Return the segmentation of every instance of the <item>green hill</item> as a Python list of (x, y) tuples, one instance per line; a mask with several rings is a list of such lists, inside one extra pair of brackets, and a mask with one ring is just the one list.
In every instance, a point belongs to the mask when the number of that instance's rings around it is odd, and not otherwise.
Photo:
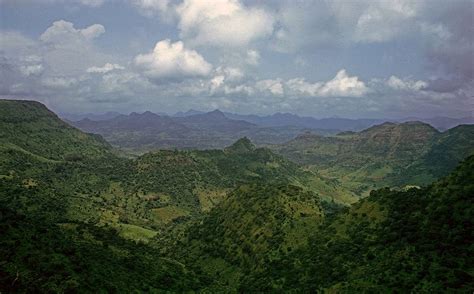
[(183, 238), (174, 246), (169, 249), (168, 254), (175, 257), (181, 255), (184, 263), (192, 263), (202, 268), (203, 272), (214, 281), (206, 289), (210, 292), (236, 289), (239, 284), (239, 279), (252, 273), (261, 272), (268, 263), (279, 259), (281, 255), (307, 246), (308, 236), (315, 231), (324, 219), (324, 213), (318, 197), (314, 194), (292, 185), (260, 185), (255, 184), (241, 186), (235, 190), (200, 222), (188, 228)]
[(96, 135), (86, 134), (70, 126), (62, 121), (52, 112), (39, 102), (34, 101), (0, 100), (0, 144), (1, 152), (21, 152), (34, 154), (43, 158), (53, 160), (78, 160), (84, 157), (100, 157), (110, 152), (110, 146), (100, 136)]
[(373, 293), (410, 292), (423, 293), (444, 292), (471, 293), (474, 289), (474, 258), (472, 226), (473, 215), (472, 196), (474, 192), (474, 155), (467, 159), (447, 177), (423, 189), (413, 188), (405, 192), (386, 189), (374, 191), (369, 197), (333, 216), (328, 218), (320, 228), (311, 233), (309, 245), (289, 252), (284, 252), (277, 258), (268, 261), (262, 271), (251, 271), (239, 279), (239, 292), (340, 292), (345, 293), (354, 292)]
[[(136, 240), (149, 241), (159, 232), (175, 225), (181, 226), (207, 212), (227, 197), (227, 193), (242, 184), (261, 183), (294, 184), (315, 192), (326, 199), (352, 203), (356, 199), (349, 193), (313, 173), (301, 170), (297, 165), (264, 148), (256, 148), (246, 137), (223, 150), (191, 151), (175, 151), (163, 150), (145, 154), (133, 160), (116, 156), (113, 150), (94, 137), (66, 125), (41, 104), (21, 101), (5, 101), (12, 113), (4, 119), (9, 121), (5, 134), (0, 155), (0, 175), (4, 181), (45, 191), (43, 198), (16, 198), (9, 206), (20, 211), (51, 212), (43, 208), (44, 204), (59, 200), (57, 194), (63, 195), (61, 201), (66, 207), (65, 212), (70, 220), (102, 225), (107, 224), (112, 226), (124, 236)], [(16, 108), (23, 109), (24, 115), (18, 115)], [(30, 117), (25, 123), (20, 117)], [(30, 134), (39, 134), (30, 140)]]
[(390, 123), (385, 123), (357, 133), (342, 133), (336, 136), (325, 137), (308, 134), (302, 135), (285, 144), (271, 147), (274, 151), (294, 161), (326, 176), (338, 179), (343, 185), (355, 192), (364, 195), (375, 187), (391, 186), (422, 185), (428, 184), (440, 177), (448, 174), (461, 160), (474, 153), (474, 127), (466, 125), (457, 127), (441, 133), (427, 124), (418, 122), (409, 122), (400, 124)]
[[(308, 172), (302, 171), (294, 164), (264, 148), (257, 148), (246, 138), (223, 150), (195, 151), (160, 151), (146, 154), (134, 160), (119, 157), (99, 138), (85, 134), (65, 124), (41, 104), (21, 101), (1, 101), (9, 110), (7, 115), (2, 117), (2, 152), (0, 156), (0, 199), (4, 241), (0, 245), (0, 250), (8, 253), (14, 243), (21, 246), (1, 264), (1, 289), (24, 291), (68, 291), (87, 285), (110, 291), (114, 289), (144, 290), (171, 289), (193, 289), (200, 286), (199, 274), (194, 274), (192, 269), (163, 256), (158, 252), (164, 250), (160, 244), (167, 244), (178, 238), (177, 234), (206, 215), (226, 199), (231, 191), (242, 185), (281, 184), (295, 183), (301, 186), (308, 177)], [(126, 240), (149, 244), (153, 247), (138, 246), (135, 252), (132, 248), (134, 243)], [(126, 278), (126, 265), (137, 269)], [(45, 272), (36, 271), (38, 261), (45, 265)], [(107, 282), (107, 272), (112, 272), (117, 277)], [(59, 272), (52, 271), (56, 266), (64, 269)], [(50, 227), (48, 235), (39, 233)], [(81, 268), (89, 269), (91, 273), (80, 272)], [(27, 258), (31, 253), (37, 259), (31, 260)], [(30, 236), (41, 235), (33, 241)], [(100, 263), (106, 263), (105, 267), (98, 268)], [(45, 282), (35, 283), (36, 278)], [(318, 201), (315, 195), (311, 201)]]
[[(440, 133), (423, 124), (385, 125), (372, 128), (360, 133), (346, 133), (333, 137), (302, 136), (294, 142), (304, 143), (327, 155), (319, 157), (322, 165), (303, 168), (266, 148), (257, 148), (245, 137), (222, 150), (184, 151), (160, 150), (132, 159), (117, 156), (114, 150), (100, 139), (70, 127), (39, 103), (19, 101), (1, 101), (9, 110), (1, 116), (0, 167), (0, 292), (274, 292), (291, 291), (299, 292), (330, 291), (405, 292), (472, 291), (472, 208), (474, 157), (470, 157), (451, 175), (425, 188), (413, 188), (406, 191), (382, 189), (361, 200), (347, 189), (377, 186), (376, 179), (384, 183), (404, 179), (392, 171), (375, 178), (371, 165), (385, 162), (394, 170), (403, 171), (406, 178), (427, 174), (431, 177), (442, 174), (470, 151), (465, 142), (472, 142), (472, 128), (462, 126)], [(357, 173), (350, 173), (345, 177), (329, 179), (315, 170), (331, 176), (356, 169)], [(359, 166), (362, 162), (369, 176), (365, 180)], [(354, 203), (350, 208), (340, 204)]]

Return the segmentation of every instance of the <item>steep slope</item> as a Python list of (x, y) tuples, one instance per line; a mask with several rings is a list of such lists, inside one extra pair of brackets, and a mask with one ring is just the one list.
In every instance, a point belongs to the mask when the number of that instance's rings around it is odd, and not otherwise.
[(235, 290), (239, 283), (240, 278), (249, 274), (262, 271), (268, 263), (279, 258), (282, 254), (307, 246), (307, 236), (315, 230), (322, 222), (324, 218), (323, 210), (317, 196), (298, 187), (290, 185), (254, 185), (241, 186), (233, 191), (230, 195), (206, 216), (203, 221), (190, 227), (178, 244), (170, 249), (168, 254), (175, 257), (179, 255), (185, 263), (193, 263), (202, 268), (203, 272), (214, 280), (205, 290), (210, 291), (230, 291)]
[(160, 291), (171, 290), (179, 292), (188, 291), (199, 287), (199, 280), (191, 270), (168, 258), (163, 258), (158, 251), (125, 239), (146, 242), (155, 232), (133, 224), (123, 224), (113, 221), (120, 212), (137, 224), (145, 223), (147, 218), (139, 214), (146, 211), (138, 200), (112, 190), (115, 182), (125, 177), (130, 160), (115, 156), (109, 145), (98, 137), (89, 135), (67, 125), (40, 103), (25, 101), (0, 101), (0, 236), (0, 254), (2, 258), (0, 265), (0, 292), (57, 292), (98, 291), (109, 292)]
[(433, 140), (431, 148), (423, 158), (423, 165), (431, 170), (433, 175), (436, 177), (440, 177), (444, 175), (443, 170), (452, 170), (456, 165), (459, 162), (470, 155), (474, 152), (474, 125), (460, 125), (442, 133)]
[[(326, 201), (353, 202), (356, 198), (339, 187), (312, 173), (300, 170), (298, 166), (264, 148), (257, 148), (247, 139), (242, 139), (224, 150), (192, 151), (159, 151), (143, 155), (134, 160), (116, 157), (107, 145), (101, 157), (90, 151), (99, 143), (92, 137), (66, 125), (40, 104), (27, 104), (31, 112), (44, 113), (40, 124), (36, 124), (33, 120), (29, 125), (20, 120), (10, 123), (9, 128), (15, 129), (18, 134), (28, 133), (31, 127), (42, 136), (35, 146), (34, 153), (18, 148), (9, 148), (16, 139), (12, 135), (5, 139), (3, 152), (0, 157), (0, 178), (11, 185), (26, 186), (41, 190), (42, 198), (18, 198), (10, 204), (18, 211), (30, 210), (40, 214), (42, 210), (52, 213), (47, 207), (59, 199), (65, 207), (63, 212), (69, 220), (112, 226), (127, 238), (148, 242), (160, 231), (179, 224), (183, 224), (207, 212), (225, 198), (228, 192), (242, 184), (257, 183), (291, 183), (320, 194)], [(43, 150), (49, 151), (52, 145), (58, 146), (65, 150), (77, 150), (78, 155), (72, 156), (65, 151), (63, 157), (57, 156), (52, 159), (42, 155)], [(92, 140), (90, 146), (86, 144), (90, 141), (80, 142), (71, 141), (70, 136)], [(156, 115), (144, 113), (142, 122), (146, 124), (148, 118), (154, 120)], [(24, 102), (17, 102), (16, 107), (23, 107)], [(54, 124), (59, 124), (60, 128), (56, 129)], [(27, 145), (36, 141), (26, 141)], [(145, 126), (135, 125), (138, 129)]]
[[(300, 170), (296, 165), (264, 148), (257, 148), (246, 137), (223, 150), (195, 151), (162, 151), (146, 154), (134, 160), (116, 157), (106, 144), (101, 154), (92, 152), (99, 142), (92, 137), (64, 124), (41, 104), (25, 103), (29, 113), (41, 113), (40, 119), (36, 118), (27, 124), (19, 117), (3, 125), (16, 130), (17, 134), (27, 134), (33, 129), (42, 136), (34, 145), (24, 144), (32, 151), (13, 149), (5, 152), (0, 159), (0, 207), (2, 220), (0, 250), (6, 257), (0, 265), (0, 289), (7, 291), (74, 291), (79, 288), (114, 291), (118, 288), (129, 291), (171, 290), (180, 292), (199, 288), (201, 277), (193, 271), (193, 266), (185, 266), (161, 255), (162, 244), (172, 244), (188, 226), (196, 222), (228, 198), (230, 192), (242, 185), (258, 186), (264, 184), (284, 185), (292, 183), (303, 185), (308, 173)], [(294, 186), (295, 195), (278, 192), (278, 212), (282, 209), (294, 219), (299, 212), (306, 214), (313, 225), (319, 221), (321, 210), (315, 195)], [(50, 158), (41, 153), (55, 143), (60, 156)], [(79, 159), (66, 158), (69, 150), (85, 151)], [(261, 209), (266, 207), (271, 210), (273, 201), (262, 197)], [(15, 142), (11, 132), (5, 132), (5, 146)], [(136, 246), (127, 240), (150, 244), (156, 249), (145, 246)], [(25, 102), (9, 102), (13, 107), (24, 107)], [(288, 224), (285, 224), (285, 234), (290, 234)], [(74, 140), (85, 137), (85, 142)], [(240, 215), (246, 204), (235, 215)], [(16, 250), (12, 250), (12, 244), (16, 244)], [(47, 234), (41, 233), (50, 228)]]
[(474, 126), (460, 126), (451, 130), (441, 133), (429, 125), (418, 122), (408, 122), (403, 124), (385, 123), (357, 133), (349, 132), (341, 133), (336, 136), (325, 137), (308, 134), (300, 136), (285, 144), (272, 147), (274, 151), (298, 163), (306, 166), (327, 176), (336, 178), (344, 182), (346, 186), (354, 191), (365, 193), (374, 187), (389, 186), (422, 185), (430, 183), (439, 177), (447, 174), (461, 160), (474, 152), (473, 133)]
[[(161, 255), (155, 249), (120, 238), (116, 230), (106, 226), (99, 226), (70, 220), (62, 198), (67, 196), (52, 190), (55, 200), (47, 203), (45, 191), (40, 188), (21, 185), (14, 185), (10, 182), (0, 180), (0, 254), (2, 258), (0, 265), (0, 291), (8, 293), (27, 293), (106, 292), (162, 292), (166, 291), (181, 292), (193, 291), (202, 287), (199, 276), (183, 265)], [(12, 205), (12, 198), (36, 198), (36, 202), (42, 206), (40, 211), (36, 211), (34, 205), (23, 211)]]
[(471, 293), (474, 289), (473, 267), (474, 261), (472, 222), (473, 218), (472, 199), (474, 192), (474, 155), (464, 161), (452, 174), (426, 188), (420, 189), (414, 188), (404, 192), (385, 189), (372, 192), (370, 196), (345, 211), (326, 221), (319, 231), (312, 235), (309, 247), (294, 251), (269, 264), (265, 271), (243, 278), (240, 290), (244, 292), (275, 291), (281, 292), (290, 291), (312, 292), (317, 291), (342, 292), (446, 292)]
[(86, 134), (68, 125), (59, 119), (54, 113), (50, 111), (43, 105), (34, 101), (24, 101), (0, 100), (0, 147), (2, 152), (22, 152), (36, 155), (51, 160), (58, 160), (67, 159), (76, 160), (82, 157), (100, 157), (105, 155), (110, 152), (110, 146), (99, 136)]
[[(116, 157), (107, 145), (101, 150), (101, 141), (63, 124), (40, 104), (27, 103), (28, 114), (39, 112), (45, 115), (26, 124), (18, 117), (4, 125), (20, 134), (30, 134), (32, 129), (42, 135), (32, 141), (16, 139), (9, 130), (2, 144), (9, 146), (25, 145), (0, 153), (0, 234), (0, 292), (64, 292), (87, 291), (112, 292), (191, 292), (196, 291), (219, 292), (313, 292), (317, 291), (420, 292), (456, 291), (471, 293), (473, 289), (472, 208), (474, 157), (470, 157), (450, 176), (426, 188), (413, 188), (406, 191), (381, 189), (347, 209), (338, 205), (345, 197), (354, 200), (336, 179), (328, 180), (316, 173), (303, 170), (293, 163), (265, 148), (258, 148), (245, 137), (223, 150), (191, 151), (157, 151), (132, 159)], [(439, 153), (446, 155), (445, 161), (470, 153), (463, 143), (472, 141), (472, 128), (460, 127), (440, 134), (425, 125), (416, 124), (416, 132), (405, 134), (414, 126), (407, 124), (402, 127), (388, 124), (362, 133), (344, 133), (330, 139), (305, 135), (310, 147), (315, 138), (327, 144), (321, 148), (331, 155), (333, 142), (348, 141), (361, 158), (413, 163), (406, 171), (440, 157)], [(50, 158), (47, 151), (52, 144), (60, 154)], [(358, 159), (342, 167), (349, 170), (359, 163)], [(82, 156), (73, 158), (65, 155), (84, 150)], [(334, 154), (347, 154), (343, 143)], [(426, 150), (422, 148), (428, 139), (432, 146)], [(14, 107), (24, 107), (21, 101)]]
[[(264, 148), (257, 148), (245, 137), (224, 150), (194, 151), (162, 151), (145, 154), (137, 159), (132, 166), (131, 178), (124, 180), (124, 189), (129, 190), (135, 193), (143, 192), (161, 195), (167, 195), (166, 207), (179, 207), (189, 213), (203, 211), (207, 211), (225, 198), (228, 191), (242, 184), (257, 183), (292, 183), (320, 193), (330, 193), (337, 190), (322, 179), (316, 182), (316, 175), (300, 170), (296, 164), (292, 163)], [(163, 206), (157, 199), (156, 205)], [(315, 183), (320, 186), (312, 187)], [(150, 205), (155, 202), (151, 200)], [(337, 199), (338, 195), (333, 195)]]

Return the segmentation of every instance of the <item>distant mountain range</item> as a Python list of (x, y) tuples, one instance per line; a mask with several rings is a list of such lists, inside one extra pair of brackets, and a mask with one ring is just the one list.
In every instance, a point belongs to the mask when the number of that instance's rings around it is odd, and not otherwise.
[(85, 119), (89, 119), (94, 121), (98, 121), (112, 119), (116, 117), (121, 115), (121, 113), (117, 112), (108, 112), (104, 113), (97, 113), (99, 114), (91, 113), (78, 114), (68, 113), (60, 113), (59, 116), (64, 119), (70, 121), (77, 121)]
[[(141, 113), (134, 112), (128, 115), (111, 112), (100, 115), (95, 114), (75, 115), (63, 115), (66, 121), (83, 131), (102, 135), (110, 144), (130, 152), (141, 153), (156, 149), (204, 149), (223, 148), (242, 137), (248, 137), (256, 144), (261, 146), (284, 143), (300, 135), (308, 132), (319, 135), (333, 135), (345, 131), (360, 131), (385, 122), (385, 120), (377, 119), (362, 119), (330, 118), (318, 119), (311, 117), (301, 117), (297, 115), (288, 113), (277, 113), (269, 116), (243, 115), (217, 111), (205, 112), (190, 110), (186, 112), (179, 112), (172, 116), (161, 113), (155, 113), (148, 111)], [(438, 117), (423, 120), (442, 131), (461, 124), (474, 124), (474, 118), (453, 119), (449, 118)], [(405, 119), (400, 122), (409, 120)]]
[[(0, 292), (11, 293), (128, 292), (179, 293), (393, 293), (473, 293), (472, 198), (474, 192), (474, 146), (474, 126), (461, 125), (442, 132), (422, 122), (382, 123), (359, 132), (345, 131), (328, 137), (306, 132), (287, 143), (264, 148), (257, 147), (246, 137), (221, 150), (157, 150), (132, 158), (119, 153), (99, 136), (85, 133), (67, 124), (40, 103), (31, 101), (0, 100)], [(99, 123), (103, 128), (115, 134), (145, 139), (145, 134), (161, 129), (163, 138), (169, 130), (197, 135), (211, 131), (217, 134), (245, 132), (259, 127), (248, 122), (229, 119), (219, 111), (176, 118), (150, 113), (123, 115)], [(446, 176), (424, 187), (412, 187), (421, 183), (428, 184), (441, 174)], [(82, 120), (95, 126), (95, 121)], [(384, 188), (395, 183), (395, 188)]]
[(301, 117), (297, 115), (289, 113), (278, 113), (267, 116), (245, 115), (226, 113), (226, 116), (233, 119), (239, 119), (251, 122), (258, 125), (269, 127), (294, 126), (313, 129), (325, 129), (345, 131), (347, 130), (356, 131), (364, 129), (373, 125), (380, 124), (386, 120), (374, 119), (357, 119), (335, 118), (330, 118), (318, 119), (311, 117)]
[(426, 118), (422, 119), (414, 117), (402, 119), (398, 121), (400, 122), (413, 121), (421, 121), (427, 123), (441, 131), (442, 131), (455, 127), (459, 125), (467, 125), (474, 124), (474, 117), (470, 116), (472, 117), (456, 118), (442, 117), (438, 117)]
[(339, 130), (317, 129), (311, 129), (299, 126), (276, 126), (272, 127), (260, 126), (244, 120), (232, 119), (219, 110), (206, 113), (199, 113), (190, 115), (172, 116), (174, 117), (159, 115), (151, 112), (135, 113), (128, 115), (118, 115), (113, 118), (104, 120), (93, 120), (86, 118), (79, 121), (69, 121), (69, 123), (86, 132), (100, 134), (110, 143), (125, 150), (140, 153), (151, 150), (158, 149), (212, 149), (225, 147), (242, 137), (248, 137), (258, 145), (263, 145), (281, 143), (288, 141), (300, 134), (308, 131), (324, 135), (337, 133)]
[[(387, 121), (392, 122), (422, 121), (429, 124), (441, 131), (463, 124), (474, 124), (474, 117), (453, 118), (447, 117), (436, 117), (426, 118), (410, 117), (399, 119), (363, 119), (352, 119), (335, 117), (318, 119), (313, 117), (296, 115), (291, 113), (276, 113), (271, 115), (263, 116), (249, 114), (245, 115), (228, 112), (222, 112), (217, 110), (212, 111), (222, 113), (229, 119), (245, 121), (263, 127), (286, 127), (290, 126), (303, 128), (347, 131), (359, 131), (374, 125), (380, 124)], [(69, 121), (79, 121), (86, 118), (94, 121), (109, 120), (121, 115), (119, 112), (108, 112), (101, 114), (95, 114), (91, 113), (85, 114), (72, 114), (68, 113), (60, 114), (61, 117)], [(176, 118), (181, 118), (198, 115), (206, 114), (206, 112), (191, 109), (185, 112), (178, 112), (172, 115), (161, 112), (155, 113), (161, 116), (168, 116)]]

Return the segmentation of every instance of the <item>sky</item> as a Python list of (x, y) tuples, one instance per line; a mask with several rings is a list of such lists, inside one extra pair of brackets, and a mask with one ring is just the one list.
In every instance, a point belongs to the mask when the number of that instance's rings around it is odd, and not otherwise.
[(267, 114), (286, 112), (315, 117), (382, 118), (425, 117), (441, 116), (462, 117), (474, 115), (474, 1), (452, 0), (318, 0), (43, 0), (0, 0), (0, 98), (38, 100), (57, 112), (82, 113), (149, 111), (171, 113), (193, 109), (208, 111), (215, 109), (244, 114)]

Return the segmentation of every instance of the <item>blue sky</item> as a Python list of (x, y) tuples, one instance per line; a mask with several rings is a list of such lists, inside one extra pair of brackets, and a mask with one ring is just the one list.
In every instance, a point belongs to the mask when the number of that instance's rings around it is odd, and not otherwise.
[(55, 111), (66, 112), (142, 111), (171, 112), (190, 109), (209, 110), (217, 108), (231, 112), (264, 114), (288, 112), (319, 117), (339, 116), (384, 118), (446, 116), (459, 117), (473, 115), (474, 103), (474, 48), (473, 44), (474, 28), (473, 1), (449, 1), (421, 0), (417, 1), (357, 0), (309, 1), (177, 0), (0, 0), (0, 98), (31, 99), (43, 102)]

